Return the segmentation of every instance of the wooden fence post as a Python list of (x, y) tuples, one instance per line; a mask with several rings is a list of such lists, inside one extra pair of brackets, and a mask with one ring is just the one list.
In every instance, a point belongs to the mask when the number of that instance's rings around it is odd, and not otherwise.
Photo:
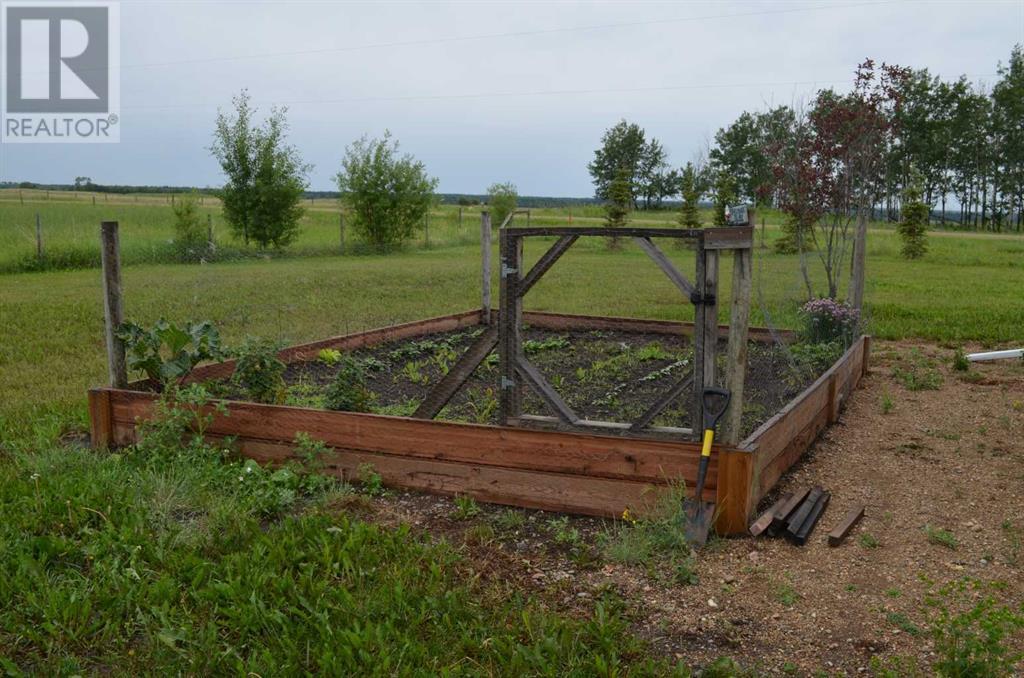
[(482, 311), (484, 324), (491, 325), (491, 220), (489, 211), (483, 210), (481, 214), (481, 250), (482, 272)]
[(703, 431), (703, 388), (715, 386), (715, 380), (718, 333), (717, 310), (717, 292), (719, 251), (712, 249), (705, 249), (703, 237), (698, 241), (697, 258), (697, 289), (700, 298), (695, 310), (694, 345), (694, 390), (695, 398), (693, 430), (699, 440)]
[(424, 246), (428, 248), (430, 243), (429, 234), (429, 211), (424, 216), (424, 229), (425, 237)]
[(208, 239), (208, 247), (211, 251), (214, 247), (214, 238), (212, 220), (212, 214), (207, 213)]
[(748, 337), (752, 280), (752, 249), (734, 249), (733, 254), (733, 271), (731, 289), (731, 312), (728, 337), (726, 387), (731, 393), (731, 400), (724, 427), (724, 443), (735, 446), (740, 442), (748, 348)]
[(500, 272), (499, 323), (499, 424), (509, 425), (510, 420), (520, 417), (522, 398), (521, 382), (517, 368), (521, 347), (521, 331), (522, 299), (518, 292), (523, 258), (523, 238), (502, 227), (499, 231)]
[(463, 224), (463, 207), (459, 205), (458, 212), (458, 230), (461, 235)]
[(44, 257), (44, 249), (42, 231), (40, 214), (37, 211), (36, 216), (36, 235), (37, 255), (37, 259), (42, 260)]
[(345, 253), (345, 224), (344, 213), (342, 210), (339, 214), (339, 233), (340, 253), (343, 254)]
[(118, 222), (114, 221), (101, 222), (101, 260), (103, 275), (103, 282), (106, 340), (110, 381), (113, 388), (127, 388), (127, 374), (125, 350), (123, 343), (116, 335), (117, 328), (123, 323), (122, 289), (120, 270)]

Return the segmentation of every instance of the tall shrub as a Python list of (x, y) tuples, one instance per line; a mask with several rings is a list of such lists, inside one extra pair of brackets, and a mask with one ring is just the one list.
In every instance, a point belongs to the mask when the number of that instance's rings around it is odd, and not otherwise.
[(923, 200), (923, 189), (921, 185), (921, 175), (915, 171), (911, 176), (911, 181), (903, 192), (903, 199), (901, 215), (898, 231), (902, 241), (901, 255), (907, 259), (917, 259), (923, 257), (927, 250), (926, 233), (930, 210)]
[(605, 225), (612, 233), (609, 239), (609, 247), (615, 249), (620, 246), (619, 237), (613, 233), (617, 228), (625, 227), (628, 223), (630, 207), (632, 203), (632, 190), (628, 168), (620, 168), (615, 178), (611, 183), (608, 189), (608, 199), (605, 205)]
[(273, 108), (265, 121), (258, 125), (253, 121), (257, 111), (251, 104), (247, 91), (243, 90), (233, 101), (234, 114), (218, 113), (211, 152), (217, 159), (227, 180), (220, 192), (225, 218), (235, 236), (244, 240), (246, 244), (253, 240), (260, 248), (284, 248), (297, 237), (303, 212), (301, 201), (307, 185), (306, 176), (312, 167), (303, 162), (297, 150), (285, 142), (288, 126), (285, 109)]
[(685, 228), (701, 228), (702, 224), (699, 215), (699, 202), (700, 192), (698, 188), (696, 171), (692, 163), (688, 163), (681, 174), (681, 190), (682, 204), (679, 217), (679, 223)]
[(371, 139), (365, 136), (349, 146), (336, 179), (341, 196), (342, 206), (352, 214), (352, 224), (356, 234), (376, 249), (387, 249), (401, 244), (413, 236), (421, 226), (425, 216), (434, 202), (437, 179), (429, 176), (423, 163), (408, 154), (399, 155), (399, 145), (386, 130), (382, 139)]
[(496, 183), (488, 188), (488, 204), (491, 212), (492, 224), (497, 227), (503, 224), (508, 215), (516, 209), (518, 204), (518, 195), (516, 186), (510, 182)]

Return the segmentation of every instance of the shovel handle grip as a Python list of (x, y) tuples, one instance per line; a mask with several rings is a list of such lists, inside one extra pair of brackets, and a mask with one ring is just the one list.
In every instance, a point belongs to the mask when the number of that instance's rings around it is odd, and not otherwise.
[(704, 431), (702, 451), (701, 453), (702, 457), (709, 457), (711, 454), (714, 437), (714, 430), (709, 428)]

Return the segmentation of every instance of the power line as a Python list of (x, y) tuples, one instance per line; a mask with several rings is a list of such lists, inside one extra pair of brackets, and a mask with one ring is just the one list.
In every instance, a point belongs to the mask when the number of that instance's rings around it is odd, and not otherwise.
[(452, 36), (436, 38), (427, 38), (348, 46), (260, 53), (245, 55), (234, 55), (126, 65), (122, 64), (122, 70), (187, 65), (194, 65), (254, 59), (273, 58), (351, 52), (365, 50), (430, 45), (472, 41), (514, 38), (636, 27), (759, 16), (791, 14), (805, 12), (871, 7), (890, 4), (892, 0), (875, 0), (871, 2), (843, 4), (828, 4), (816, 7), (804, 7), (770, 10), (764, 10), (725, 14), (713, 14), (696, 16), (654, 19), (582, 26), (504, 32), (466, 36)]
[[(616, 94), (649, 93), (692, 90), (767, 87), (827, 86), (852, 82), (852, 74), (840, 78), (797, 81), (776, 81), (721, 83), (696, 83), (675, 85), (617, 88), (569, 89), (483, 92), (475, 93), (408, 95), (286, 100), (253, 102), (257, 105), (274, 106), (329, 105), (390, 102), (461, 100), (542, 96), (580, 96), (596, 94)], [(216, 108), (208, 103), (196, 104), (167, 104), (147, 106), (122, 106), (122, 110), (160, 110)], [(997, 74), (980, 74), (972, 78), (997, 77)]]

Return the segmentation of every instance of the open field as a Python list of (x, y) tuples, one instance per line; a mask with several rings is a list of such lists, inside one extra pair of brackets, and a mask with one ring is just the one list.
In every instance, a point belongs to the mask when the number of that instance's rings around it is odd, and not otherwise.
[[(126, 265), (179, 262), (179, 254), (173, 244), (174, 216), (170, 195), (127, 195), (56, 192), (24, 191), (0, 189), (0, 274), (44, 270), (69, 270), (99, 266), (98, 225), (101, 220), (118, 220), (122, 235), (122, 259)], [(340, 211), (337, 199), (307, 199), (299, 239), (283, 252), (265, 252), (234, 239), (222, 216), (218, 198), (201, 195), (201, 219), (210, 218), (216, 248), (206, 261), (236, 260), (250, 258), (293, 258), (337, 255), (341, 251)], [(466, 245), (478, 241), (481, 206), (438, 205), (429, 215), (427, 229), (407, 245), (409, 249)], [(603, 222), (603, 207), (589, 206), (530, 208), (531, 225), (595, 225)], [(1024, 249), (1024, 235), (1012, 233), (999, 234), (936, 230), (931, 233), (939, 238), (990, 239), (1021, 243)], [(637, 225), (669, 227), (677, 225), (675, 211), (634, 212), (631, 221)], [(345, 234), (345, 253), (366, 255), (367, 251), (349, 226)], [(773, 237), (784, 217), (773, 209), (764, 211), (767, 238)], [(44, 258), (37, 258), (36, 215), (42, 226)], [(872, 230), (892, 234), (892, 224), (874, 223)], [(515, 225), (526, 223), (525, 214), (516, 217)], [(702, 210), (704, 221), (710, 223), (710, 212)]]

